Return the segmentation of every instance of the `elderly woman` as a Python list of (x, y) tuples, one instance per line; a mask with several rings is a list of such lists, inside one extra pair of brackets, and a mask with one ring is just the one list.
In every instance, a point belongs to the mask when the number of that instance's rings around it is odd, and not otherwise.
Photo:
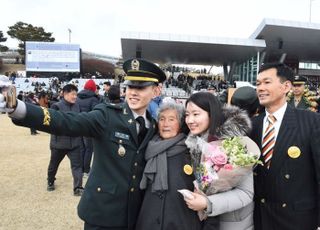
[(186, 188), (193, 191), (193, 184), (194, 176), (188, 175), (193, 173), (184, 172), (184, 166), (190, 164), (190, 156), (187, 148), (185, 144), (186, 135), (182, 131), (184, 116), (184, 110), (183, 106), (172, 102), (166, 102), (159, 107), (157, 120), (158, 124), (159, 133), (150, 141), (145, 154), (145, 158), (147, 162), (140, 186), (142, 189), (146, 189), (143, 202), (136, 226), (136, 230), (195, 230), (200, 229), (200, 222), (197, 213), (187, 207), (181, 194), (178, 193), (177, 190)]

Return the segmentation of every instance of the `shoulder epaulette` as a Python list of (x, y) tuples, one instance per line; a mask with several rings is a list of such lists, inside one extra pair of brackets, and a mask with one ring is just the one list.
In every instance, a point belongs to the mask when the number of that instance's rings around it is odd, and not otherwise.
[(122, 103), (118, 104), (110, 103), (105, 103), (105, 105), (109, 108), (120, 110), (124, 109), (123, 108), (123, 104)]

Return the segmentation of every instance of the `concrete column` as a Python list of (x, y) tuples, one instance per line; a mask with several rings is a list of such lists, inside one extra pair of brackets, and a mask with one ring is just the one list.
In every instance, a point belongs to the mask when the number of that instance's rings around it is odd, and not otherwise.
[(228, 71), (228, 67), (227, 69), (228, 65), (227, 64), (223, 64), (224, 80), (225, 78), (226, 82), (229, 78)]
[(258, 68), (257, 69), (259, 70), (262, 63), (264, 63), (266, 55), (266, 51), (263, 51), (261, 54), (259, 63), (258, 64)]
[(285, 60), (287, 55), (286, 53), (283, 53), (280, 58), (279, 61), (280, 63), (284, 63)]
[(232, 62), (231, 67), (230, 65), (230, 70), (228, 76), (229, 74), (229, 81), (231, 81), (233, 79), (233, 75), (235, 70), (236, 64), (236, 62)]

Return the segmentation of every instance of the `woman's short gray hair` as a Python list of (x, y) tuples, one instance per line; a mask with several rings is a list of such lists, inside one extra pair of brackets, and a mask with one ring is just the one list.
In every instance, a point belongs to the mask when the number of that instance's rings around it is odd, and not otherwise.
[(179, 104), (174, 101), (167, 101), (169, 102), (165, 102), (160, 105), (159, 108), (157, 112), (157, 121), (159, 121), (161, 113), (167, 110), (175, 110), (177, 113), (178, 118), (179, 122), (179, 125), (181, 128), (184, 121), (185, 113), (185, 109), (183, 105), (181, 104)]

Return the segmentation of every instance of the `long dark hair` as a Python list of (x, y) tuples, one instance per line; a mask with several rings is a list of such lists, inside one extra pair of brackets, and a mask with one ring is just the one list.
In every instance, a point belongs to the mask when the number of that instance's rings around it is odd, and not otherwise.
[(197, 92), (199, 93), (192, 94), (186, 102), (186, 107), (189, 102), (195, 103), (194, 104), (196, 105), (207, 112), (208, 112), (210, 120), (209, 123), (209, 139), (213, 138), (213, 140), (216, 135), (217, 130), (221, 125), (223, 123), (224, 117), (222, 111), (222, 106), (218, 98), (212, 94), (208, 92)]

